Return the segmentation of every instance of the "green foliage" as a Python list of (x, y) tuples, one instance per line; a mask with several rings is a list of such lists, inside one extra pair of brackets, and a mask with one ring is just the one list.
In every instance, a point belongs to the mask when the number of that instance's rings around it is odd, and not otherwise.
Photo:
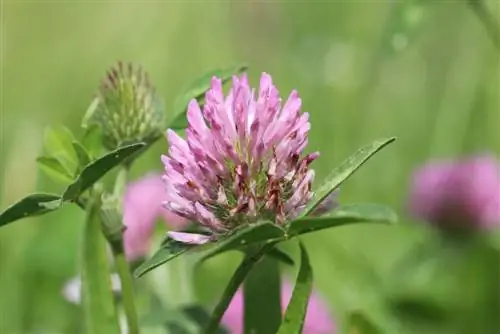
[(361, 148), (342, 163), (339, 167), (335, 168), (322, 184), (319, 189), (315, 190), (315, 196), (308, 204), (301, 214), (299, 218), (307, 216), (329, 195), (336, 189), (346, 180), (359, 168), (376, 153), (386, 146), (395, 141), (394, 137), (383, 139), (372, 142), (372, 143)]
[(276, 333), (281, 323), (282, 312), (281, 311), (281, 277), (279, 268), (279, 264), (275, 259), (265, 256), (253, 268), (245, 279), (243, 286), (244, 306), (243, 322), (244, 324), (244, 333), (253, 333), (272, 334)]
[(39, 193), (29, 195), (12, 205), (0, 214), (0, 227), (8, 224), (20, 219), (28, 217), (41, 215), (59, 208), (61, 197), (55, 194), (49, 194)]
[(63, 165), (57, 158), (53, 157), (42, 156), (37, 158), (37, 162), (41, 170), (54, 180), (60, 182), (64, 184), (71, 182), (74, 176), (72, 171), (66, 169)]
[(148, 272), (188, 251), (189, 250), (197, 247), (196, 245), (192, 245), (181, 243), (171, 239), (167, 239), (162, 245), (158, 251), (153, 255), (153, 257), (144, 262), (135, 269), (134, 274), (137, 279), (142, 276)]
[(308, 254), (304, 245), (300, 241), (301, 260), (301, 264), (293, 292), (285, 314), (283, 322), (279, 328), (278, 334), (298, 334), (302, 333), (305, 318), (307, 310), (309, 299), (312, 292), (313, 284), (313, 273)]
[(73, 148), (76, 153), (78, 160), (78, 164), (79, 168), (77, 169), (79, 173), (81, 171), (82, 167), (88, 165), (91, 161), (92, 160), (89, 154), (83, 145), (76, 141), (73, 141), (72, 144)]
[(75, 140), (73, 135), (70, 130), (62, 126), (58, 126), (56, 127), (46, 127), (44, 135), (44, 147), (47, 155), (58, 160), (65, 170), (70, 171), (74, 171), (78, 165), (78, 159), (71, 143)]
[[(109, 171), (121, 163), (144, 146), (142, 143), (138, 143), (120, 148), (114, 151), (109, 153), (85, 166), (82, 171), (71, 184), (67, 187), (62, 196), (51, 194), (36, 194), (30, 195), (23, 199), (12, 205), (0, 214), (0, 227), (19, 219), (42, 214), (55, 210), (61, 207), (62, 202), (67, 202), (76, 201), (82, 193), (88, 189), (93, 185)], [(50, 157), (40, 157), (38, 162), (55, 174), (61, 177), (65, 175), (69, 178), (64, 169), (61, 161)], [(52, 147), (66, 147), (66, 145), (62, 145), (61, 141), (53, 140)], [(70, 143), (71, 150), (75, 147)], [(53, 132), (50, 137), (55, 138)], [(56, 152), (55, 149), (51, 152)]]
[(119, 148), (103, 156), (84, 167), (81, 173), (77, 177), (74, 182), (67, 187), (62, 196), (64, 201), (74, 201), (86, 190), (90, 187), (108, 172), (115, 167), (119, 165), (132, 155), (144, 147), (145, 143), (137, 143)]
[(99, 125), (95, 124), (92, 124), (84, 128), (84, 133), (82, 137), (82, 144), (83, 146), (89, 154), (92, 160), (93, 160), (100, 156), (103, 148), (101, 142), (101, 129)]
[(250, 252), (249, 251), (230, 279), (221, 297), (212, 314), (210, 321), (205, 329), (204, 334), (211, 334), (215, 333), (223, 316), (229, 305), (234, 295), (249, 273), (254, 266), (266, 253), (272, 246), (271, 245), (267, 245)]
[(109, 334), (120, 333), (115, 309), (113, 292), (111, 286), (107, 257), (105, 240), (101, 231), (101, 224), (99, 212), (100, 208), (100, 201), (99, 196), (94, 195), (89, 205), (83, 233), (82, 248), (83, 252), (82, 257), (82, 298), (86, 330), (88, 333), (99, 334)]
[(339, 227), (345, 225), (361, 223), (376, 223), (393, 224), (397, 222), (397, 216), (393, 210), (388, 207), (376, 204), (366, 203), (356, 204), (344, 205), (335, 210), (329, 216), (313, 217), (306, 217), (295, 220), (291, 222), (287, 230), (289, 238), (291, 237), (313, 232), (334, 227)]
[(290, 266), (294, 266), (295, 262), (292, 257), (282, 250), (277, 246), (271, 248), (266, 255), (267, 256), (275, 259), (281, 262)]
[(347, 318), (347, 333), (352, 334), (382, 334), (381, 330), (377, 327), (367, 315), (360, 311), (354, 311), (349, 314)]
[[(243, 227), (233, 232), (228, 236), (216, 242), (198, 246), (195, 245), (183, 246), (176, 242), (170, 241), (163, 244), (160, 249), (151, 259), (147, 260), (136, 270), (135, 274), (138, 278), (151, 270), (173, 259), (188, 250), (199, 252), (203, 254), (200, 260), (202, 262), (212, 257), (225, 252), (233, 250), (242, 250), (258, 245), (265, 244), (273, 246), (278, 243), (300, 235), (334, 227), (342, 226), (350, 224), (376, 222), (377, 223), (394, 223), (397, 218), (396, 214), (390, 209), (383, 206), (372, 204), (358, 204), (343, 206), (338, 209), (330, 216), (302, 218), (291, 222), (288, 229), (284, 229), (270, 222), (263, 222)], [(290, 264), (294, 263), (282, 252), (277, 253), (277, 249), (270, 247), (271, 256), (277, 257)]]

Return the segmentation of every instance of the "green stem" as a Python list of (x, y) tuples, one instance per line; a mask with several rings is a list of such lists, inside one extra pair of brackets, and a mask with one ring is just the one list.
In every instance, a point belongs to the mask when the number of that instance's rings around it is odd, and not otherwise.
[(135, 303), (133, 280), (128, 263), (125, 256), (121, 239), (119, 242), (115, 242), (112, 247), (116, 267), (121, 283), (122, 302), (124, 309), (128, 327), (128, 334), (139, 334), (139, 326)]
[(215, 308), (209, 323), (204, 332), (206, 334), (212, 334), (216, 332), (219, 326), (219, 324), (234, 295), (252, 268), (264, 255), (267, 251), (273, 247), (273, 244), (268, 244), (263, 246), (255, 252), (245, 257), (234, 273), (225, 289), (219, 302)]
[[(139, 329), (138, 318), (135, 303), (135, 298), (133, 280), (132, 274), (125, 256), (123, 245), (123, 234), (119, 232), (119, 236), (108, 240), (109, 241), (114, 255), (116, 268), (121, 282), (122, 302), (124, 308), (129, 334), (139, 334)], [(120, 199), (120, 208), (121, 206), (121, 199), (125, 191), (128, 177), (129, 165), (124, 165), (119, 170), (115, 182), (113, 194), (116, 199)], [(120, 226), (122, 223), (120, 220)]]
[(281, 286), (279, 266), (278, 262), (269, 256), (265, 256), (251, 271), (245, 279), (243, 286), (244, 300), (244, 333), (249, 334), (253, 333), (266, 334), (272, 334), (277, 333), (282, 321), (281, 299)]
[(114, 189), (114, 193), (113, 193), (117, 198), (121, 198), (124, 194), (128, 178), (129, 167), (127, 166), (123, 166), (119, 169), (117, 177), (115, 181)]

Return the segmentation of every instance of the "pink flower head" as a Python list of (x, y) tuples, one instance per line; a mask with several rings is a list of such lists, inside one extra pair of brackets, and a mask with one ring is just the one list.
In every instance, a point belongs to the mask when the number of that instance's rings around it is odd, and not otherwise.
[(170, 228), (179, 229), (184, 227), (188, 224), (187, 220), (172, 213), (162, 207), (162, 203), (165, 198), (165, 187), (160, 175), (154, 174), (150, 174), (141, 179), (128, 185), (123, 198), (123, 218), (126, 229), (124, 233), (124, 243), (125, 251), (129, 260), (134, 260), (146, 255), (149, 249), (150, 240), (154, 230), (156, 220), (161, 217)]
[(413, 178), (413, 184), (410, 196), (410, 209), (415, 216), (444, 228), (472, 228), (487, 229), (500, 226), (500, 166), (494, 158), (489, 156), (479, 156), (457, 161), (438, 162), (429, 164), (416, 171)]
[[(312, 197), (311, 185), (315, 172), (309, 168), (310, 163), (318, 157), (318, 152), (301, 157), (307, 143), (310, 126), (308, 113), (300, 113), (301, 101), (296, 91), (292, 92), (283, 106), (278, 91), (272, 83), (271, 76), (263, 72), (260, 81), (258, 94), (249, 86), (246, 75), (233, 78), (233, 85), (226, 98), (223, 93), (221, 79), (214, 77), (205, 98), (205, 104), (202, 111), (196, 100), (192, 100), (188, 106), (187, 116), (189, 125), (186, 131), (187, 140), (182, 139), (172, 130), (167, 130), (167, 136), (170, 146), (168, 154), (161, 157), (166, 169), (164, 177), (167, 190), (166, 208), (178, 215), (197, 222), (210, 231), (213, 238), (238, 226), (255, 222), (261, 219), (271, 220), (278, 224), (283, 224), (298, 214)], [(172, 234), (172, 238), (182, 241), (188, 238), (194, 244), (194, 238)], [(210, 239), (201, 237), (197, 240), (201, 243)]]
[[(314, 290), (309, 301), (302, 334), (336, 334), (336, 326), (330, 315), (329, 309), (324, 301)], [(223, 317), (221, 323), (229, 330), (231, 334), (243, 334), (243, 319), (244, 301), (243, 292), (241, 289), (237, 291)], [(293, 285), (286, 281), (282, 285), (281, 298), (283, 314), (289, 302), (293, 291)]]

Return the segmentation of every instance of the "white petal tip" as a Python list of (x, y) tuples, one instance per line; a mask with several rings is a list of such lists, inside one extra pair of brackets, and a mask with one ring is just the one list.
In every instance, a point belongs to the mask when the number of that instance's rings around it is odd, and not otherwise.
[(211, 237), (206, 235), (192, 233), (178, 232), (171, 231), (167, 233), (168, 237), (169, 237), (176, 241), (188, 244), (195, 244), (200, 245), (209, 242)]

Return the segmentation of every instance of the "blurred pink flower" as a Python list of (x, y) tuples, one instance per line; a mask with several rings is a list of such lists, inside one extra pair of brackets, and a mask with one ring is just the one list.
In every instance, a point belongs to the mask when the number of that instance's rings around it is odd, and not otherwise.
[[(313, 291), (309, 302), (302, 334), (335, 334), (337, 331), (336, 326), (331, 316), (327, 305), (323, 299), (315, 292)], [(230, 305), (225, 313), (221, 322), (230, 332), (232, 334), (243, 334), (243, 310), (244, 306), (243, 295), (243, 290), (240, 288), (233, 298)], [(282, 311), (284, 313), (289, 302), (293, 291), (293, 285), (286, 281), (284, 281), (282, 285), (282, 291), (281, 295), (282, 301)]]
[(182, 138), (171, 129), (167, 130), (167, 138), (170, 145), (168, 155), (163, 155), (162, 160), (165, 166), (165, 179), (167, 198), (165, 206), (178, 215), (197, 222), (211, 232), (212, 238), (200, 235), (194, 237), (186, 234), (169, 234), (171, 238), (182, 242), (205, 243), (243, 224), (253, 223), (264, 217), (278, 224), (283, 224), (297, 216), (301, 212), (312, 197), (311, 185), (314, 177), (314, 171), (308, 167), (318, 157), (319, 153), (303, 154), (308, 142), (308, 133), (310, 129), (309, 114), (301, 111), (301, 99), (296, 91), (292, 91), (287, 100), (283, 103), (270, 75), (262, 72), (259, 90), (252, 89), (245, 74), (233, 77), (232, 87), (225, 97), (220, 79), (213, 76), (210, 87), (205, 96), (205, 104), (202, 109), (195, 99), (190, 102), (187, 109), (188, 126), (186, 130), (186, 139)]
[(170, 229), (180, 229), (184, 227), (188, 224), (187, 220), (174, 214), (162, 207), (162, 203), (166, 198), (165, 187), (160, 174), (149, 174), (142, 178), (129, 184), (126, 189), (123, 200), (123, 218), (126, 229), (124, 233), (124, 244), (126, 255), (129, 260), (134, 260), (146, 255), (149, 249), (151, 238), (155, 228), (155, 224), (158, 218), (162, 219)]
[(483, 155), (455, 161), (448, 161), (434, 162), (426, 165), (417, 170), (414, 174), (412, 188), (410, 192), (410, 210), (414, 216), (443, 228), (471, 228), (488, 229), (500, 226), (500, 166), (497, 160), (491, 156)]

